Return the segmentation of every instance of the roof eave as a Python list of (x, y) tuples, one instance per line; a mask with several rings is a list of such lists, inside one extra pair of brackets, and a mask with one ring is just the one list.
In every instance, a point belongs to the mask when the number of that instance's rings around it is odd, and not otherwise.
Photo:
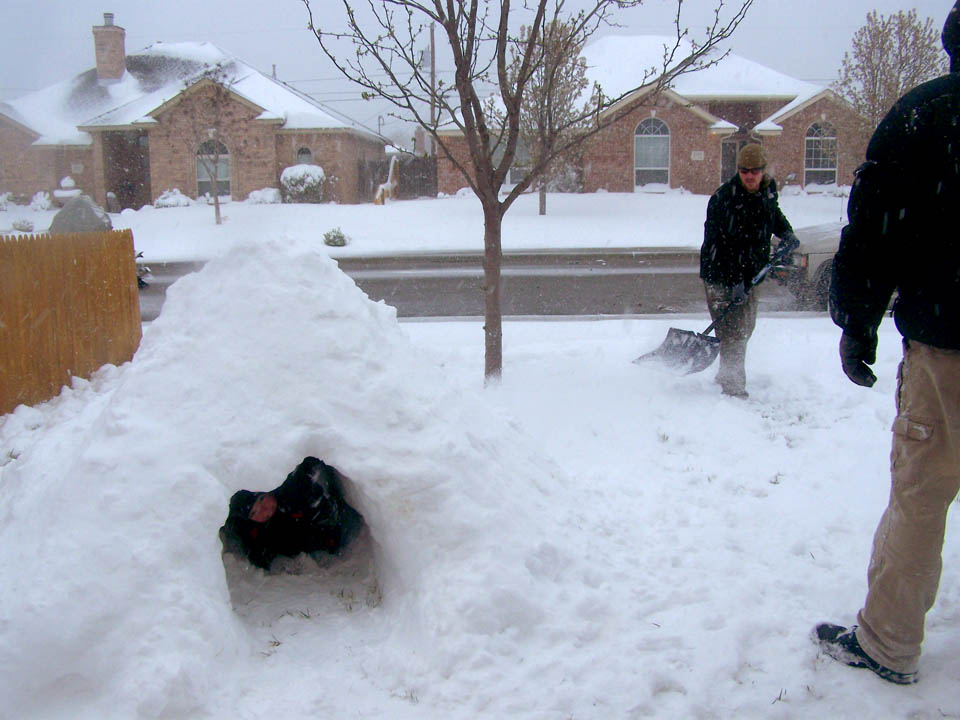
[(35, 139), (42, 137), (42, 134), (4, 113), (0, 111), (0, 118), (8, 122), (17, 128), (30, 135)]
[(353, 136), (376, 143), (388, 144), (388, 140), (369, 132), (354, 128), (346, 127), (310, 128), (295, 128), (279, 127), (276, 132), (283, 135), (306, 134), (344, 134)]
[(819, 92), (816, 93), (797, 105), (782, 113), (771, 115), (765, 122), (779, 123), (798, 113), (823, 99), (832, 101), (842, 106), (849, 107), (849, 104), (840, 96), (836, 92), (829, 88), (825, 88)]
[[(711, 125), (722, 121), (721, 119), (693, 102), (690, 97), (681, 95), (668, 87), (660, 91), (660, 96), (667, 98)], [(646, 86), (631, 93), (600, 113), (600, 117), (604, 118), (640, 100), (651, 93), (653, 86)]]
[(753, 102), (774, 101), (787, 103), (792, 101), (798, 97), (797, 93), (787, 94), (717, 94), (709, 93), (705, 94), (691, 93), (687, 93), (683, 97), (699, 102)]

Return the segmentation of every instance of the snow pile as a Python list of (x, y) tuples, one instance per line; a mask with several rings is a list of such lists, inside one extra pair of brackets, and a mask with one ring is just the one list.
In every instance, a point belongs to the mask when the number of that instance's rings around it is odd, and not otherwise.
[(50, 194), (45, 191), (38, 191), (33, 196), (31, 200), (30, 207), (35, 211), (45, 211), (51, 209), (52, 201)]
[(84, 404), (83, 416), (52, 429), (33, 445), (16, 441), (17, 431), (35, 424), (34, 409), (20, 408), (3, 431), (14, 447), (3, 469), (0, 502), (0, 573), (5, 583), (0, 616), (0, 675), (6, 680), (5, 703), (23, 717), (55, 716), (78, 702), (95, 717), (186, 716), (205, 705), (221, 675), (205, 670), (213, 662), (223, 671), (254, 652), (248, 631), (231, 608), (217, 533), (233, 491), (272, 489), (306, 454), (321, 457), (348, 476), (347, 498), (366, 518), (383, 607), (409, 621), (386, 631), (399, 637), (375, 657), (377, 676), (450, 675), (485, 651), (477, 638), (531, 631), (548, 613), (552, 567), (570, 560), (540, 539), (558, 535), (543, 507), (566, 486), (556, 468), (525, 446), (523, 435), (475, 394), (448, 384), (434, 363), (414, 348), (396, 323), (394, 308), (370, 302), (323, 252), (286, 238), (237, 247), (171, 288), (162, 316), (150, 327), (132, 364), (103, 370), (91, 383), (80, 382), (61, 402)]
[(282, 199), (279, 189), (275, 188), (262, 188), (264, 189), (252, 191), (248, 196), (247, 201), (251, 204), (280, 204)]
[(153, 206), (156, 208), (188, 207), (194, 204), (193, 200), (185, 195), (177, 188), (164, 190), (156, 199)]
[(306, 184), (320, 184), (325, 178), (325, 174), (321, 166), (310, 164), (300, 164), (285, 168), (281, 174), (281, 182), (285, 187), (289, 185), (293, 187)]

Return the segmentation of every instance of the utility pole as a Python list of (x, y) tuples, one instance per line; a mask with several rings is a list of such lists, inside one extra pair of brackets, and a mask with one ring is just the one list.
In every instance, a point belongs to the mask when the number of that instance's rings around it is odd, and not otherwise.
[[(434, 24), (431, 22), (430, 29), (430, 125), (435, 128), (436, 115), (435, 112), (436, 76), (435, 53), (435, 39)], [(436, 156), (436, 145), (435, 140), (431, 134), (430, 139), (430, 156)]]

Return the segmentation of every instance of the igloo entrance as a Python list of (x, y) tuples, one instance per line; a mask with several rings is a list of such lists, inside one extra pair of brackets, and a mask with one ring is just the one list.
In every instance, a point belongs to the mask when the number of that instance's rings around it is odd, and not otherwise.
[[(268, 578), (274, 586), (284, 585), (317, 595), (317, 584), (350, 609), (357, 603), (371, 607), (379, 604), (380, 593), (375, 570), (374, 544), (362, 515), (346, 500), (345, 485), (349, 481), (333, 467), (314, 457), (307, 456), (279, 487), (266, 492), (240, 490), (231, 497), (227, 520), (219, 530), (224, 566), (233, 606), (237, 611), (255, 602), (276, 602), (278, 597), (263, 597)], [(299, 580), (291, 582), (289, 576), (296, 576)]]

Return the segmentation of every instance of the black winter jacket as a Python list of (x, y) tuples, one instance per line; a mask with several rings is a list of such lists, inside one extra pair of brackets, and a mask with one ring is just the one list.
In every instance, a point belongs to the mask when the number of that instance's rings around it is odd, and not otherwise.
[(733, 287), (743, 281), (745, 287), (750, 287), (750, 282), (770, 259), (771, 234), (783, 239), (793, 236), (793, 229), (778, 206), (778, 195), (775, 181), (765, 176), (758, 192), (750, 194), (741, 183), (739, 175), (735, 175), (715, 192), (709, 200), (705, 225), (704, 239), (700, 255), (700, 277), (711, 283)]
[(899, 293), (893, 310), (896, 324), (903, 337), (946, 349), (960, 349), (960, 149), (960, 73), (954, 73), (920, 85), (902, 97), (880, 123), (867, 148), (867, 162), (858, 169), (848, 205), (848, 219), (834, 263), (830, 296), (831, 315), (835, 323), (851, 334), (864, 338), (873, 338), (894, 290)]

